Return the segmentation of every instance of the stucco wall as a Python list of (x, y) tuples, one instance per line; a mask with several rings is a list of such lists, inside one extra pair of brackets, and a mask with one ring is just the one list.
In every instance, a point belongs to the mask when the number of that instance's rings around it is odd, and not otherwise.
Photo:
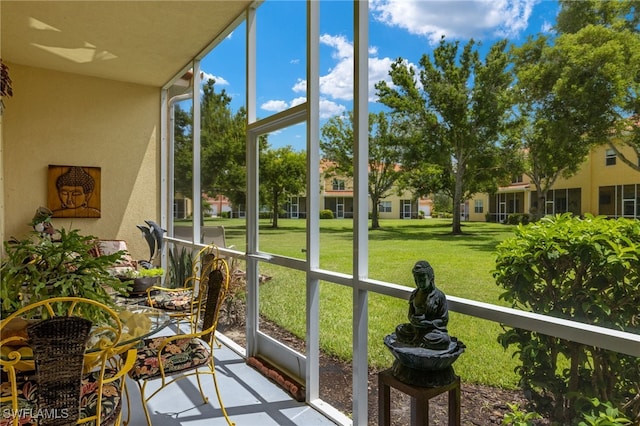
[(30, 231), (29, 223), (36, 209), (47, 204), (47, 165), (68, 165), (101, 167), (101, 218), (52, 219), (56, 228), (74, 228), (103, 239), (126, 239), (134, 259), (148, 258), (148, 248), (135, 224), (144, 224), (145, 218), (158, 221), (159, 213), (159, 108), (160, 90), (157, 88), (92, 78), (9, 64), (14, 94), (12, 98), (5, 100), (6, 109), (2, 120), (3, 148), (4, 210), (1, 215), (5, 239), (14, 236), (20, 238)]

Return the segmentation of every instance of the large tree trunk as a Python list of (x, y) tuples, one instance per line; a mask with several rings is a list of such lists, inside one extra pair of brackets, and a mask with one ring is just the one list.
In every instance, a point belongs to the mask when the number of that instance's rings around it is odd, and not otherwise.
[(277, 194), (273, 194), (273, 213), (272, 228), (278, 228), (278, 215), (279, 211), (278, 200), (278, 196)]
[(376, 198), (372, 198), (372, 206), (373, 204), (372, 211), (372, 222), (371, 229), (378, 229), (380, 228), (379, 221), (379, 217), (378, 204), (379, 200)]
[(456, 175), (453, 202), (453, 213), (452, 230), (452, 234), (457, 235), (462, 234), (461, 226), (460, 209), (460, 205), (462, 201), (462, 190), (463, 174), (461, 170), (463, 166), (458, 168)]

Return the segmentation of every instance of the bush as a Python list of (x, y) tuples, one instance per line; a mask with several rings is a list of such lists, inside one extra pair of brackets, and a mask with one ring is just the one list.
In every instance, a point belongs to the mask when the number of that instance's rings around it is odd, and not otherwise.
[[(500, 297), (518, 308), (555, 317), (566, 318), (621, 330), (636, 331), (640, 301), (640, 222), (627, 219), (609, 220), (603, 217), (586, 216), (583, 220), (568, 213), (544, 218), (529, 225), (518, 225), (514, 237), (504, 241), (499, 245), (494, 276), (498, 285), (506, 290)], [(520, 374), (521, 384), (534, 403), (538, 412), (546, 413), (563, 424), (569, 424), (581, 410), (579, 397), (598, 398), (620, 404), (632, 398), (640, 391), (637, 387), (640, 382), (640, 360), (633, 357), (520, 329), (509, 329), (498, 337), (504, 348), (515, 345), (522, 364), (515, 370)]]
[(513, 225), (522, 224), (526, 225), (530, 222), (530, 218), (528, 214), (520, 213), (513, 213), (515, 214), (510, 214), (507, 218), (507, 224)]
[(320, 211), (320, 219), (334, 219), (334, 216), (332, 211), (327, 209)]
[(589, 403), (593, 409), (588, 413), (582, 413), (583, 419), (577, 426), (603, 426), (626, 425), (631, 425), (632, 421), (625, 416), (620, 410), (608, 402), (602, 402), (597, 399), (599, 398), (592, 398)]

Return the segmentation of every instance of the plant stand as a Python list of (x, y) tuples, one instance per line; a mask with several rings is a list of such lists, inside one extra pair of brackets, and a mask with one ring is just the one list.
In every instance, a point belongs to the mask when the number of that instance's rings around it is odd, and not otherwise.
[(448, 391), (448, 426), (459, 426), (461, 423), (461, 412), (460, 401), (461, 397), (460, 388), (460, 379), (457, 375), (455, 379), (452, 383), (443, 386), (433, 387), (423, 387), (406, 384), (393, 376), (391, 368), (378, 373), (379, 422), (377, 423), (381, 426), (391, 426), (391, 420), (390, 389), (394, 388), (410, 396), (411, 398), (411, 426), (429, 425), (429, 400), (434, 397)]

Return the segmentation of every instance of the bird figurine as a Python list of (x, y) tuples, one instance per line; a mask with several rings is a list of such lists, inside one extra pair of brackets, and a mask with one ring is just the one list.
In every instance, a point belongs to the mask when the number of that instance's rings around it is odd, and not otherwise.
[(56, 241), (60, 236), (58, 231), (56, 230), (51, 222), (51, 217), (53, 216), (53, 212), (49, 209), (45, 207), (39, 207), (36, 212), (32, 219), (31, 223), (30, 223), (34, 230), (39, 233), (40, 237), (45, 238)]

